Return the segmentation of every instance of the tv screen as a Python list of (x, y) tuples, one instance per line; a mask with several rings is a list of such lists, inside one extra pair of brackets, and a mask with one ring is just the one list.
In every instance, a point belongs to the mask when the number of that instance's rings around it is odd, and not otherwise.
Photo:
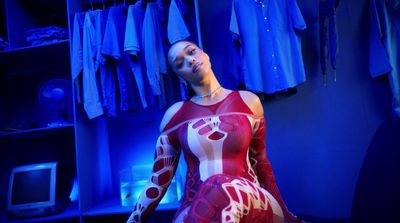
[(12, 170), (10, 177), (8, 200), (8, 211), (16, 217), (26, 217), (44, 215), (52, 213), (55, 208), (56, 184), (57, 162), (45, 163), (35, 164), (17, 167)]
[[(51, 169), (40, 169), (36, 170), (27, 171), (19, 172), (15, 172), (14, 177), (12, 191), (12, 196), (11, 201), (12, 205), (16, 205), (23, 204), (39, 202), (45, 202), (50, 200), (50, 189)], [(29, 186), (30, 190), (27, 190), (27, 186)], [(35, 191), (35, 193), (31, 193), (31, 191)]]

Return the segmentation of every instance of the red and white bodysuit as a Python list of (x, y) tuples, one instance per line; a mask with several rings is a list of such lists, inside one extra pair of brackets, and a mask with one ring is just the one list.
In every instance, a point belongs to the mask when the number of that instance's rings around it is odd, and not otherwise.
[(154, 210), (164, 194), (175, 172), (179, 158), (180, 151), (182, 150), (188, 167), (184, 195), (181, 205), (174, 218), (174, 222), (200, 223), (219, 222), (265, 222), (277, 223), (284, 222), (284, 218), (290, 222), (299, 221), (287, 209), (281, 197), (277, 188), (271, 166), (266, 156), (265, 139), (265, 124), (264, 117), (256, 117), (242, 99), (239, 92), (233, 91), (221, 101), (212, 105), (200, 105), (189, 100), (185, 101), (166, 126), (158, 139), (152, 176), (145, 189), (141, 195), (128, 222), (141, 222)]

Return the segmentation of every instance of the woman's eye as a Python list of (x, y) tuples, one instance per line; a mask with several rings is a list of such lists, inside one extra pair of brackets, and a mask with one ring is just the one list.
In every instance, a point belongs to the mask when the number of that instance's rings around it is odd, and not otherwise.
[(189, 51), (189, 55), (193, 55), (195, 53), (196, 49), (192, 49)]
[(179, 69), (184, 65), (181, 63), (180, 63), (176, 65), (176, 68)]

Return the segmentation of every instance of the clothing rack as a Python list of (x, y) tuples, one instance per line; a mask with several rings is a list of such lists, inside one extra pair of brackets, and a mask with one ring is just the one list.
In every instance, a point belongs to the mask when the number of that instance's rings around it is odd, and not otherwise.
[[(134, 4), (139, 0), (83, 0), (82, 3), (83, 6), (85, 10), (105, 9), (107, 8), (121, 4), (129, 5)], [(144, 0), (146, 1), (148, 0)]]

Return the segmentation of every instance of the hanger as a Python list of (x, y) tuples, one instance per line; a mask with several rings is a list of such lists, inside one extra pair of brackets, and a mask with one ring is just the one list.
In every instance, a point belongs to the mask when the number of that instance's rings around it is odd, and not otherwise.
[(151, 2), (155, 2), (158, 0), (142, 0), (142, 5), (145, 9), (147, 5), (147, 4)]
[[(102, 10), (106, 10), (107, 7), (106, 2), (105, 0), (101, 0), (101, 5), (100, 6), (100, 1), (98, 0), (92, 1), (94, 0), (91, 0), (89, 1), (90, 5), (90, 9), (88, 9), (94, 11), (97, 6), (99, 10), (100, 8), (101, 10), (101, 6), (102, 4)], [(115, 0), (114, 0), (114, 4), (115, 2)]]

